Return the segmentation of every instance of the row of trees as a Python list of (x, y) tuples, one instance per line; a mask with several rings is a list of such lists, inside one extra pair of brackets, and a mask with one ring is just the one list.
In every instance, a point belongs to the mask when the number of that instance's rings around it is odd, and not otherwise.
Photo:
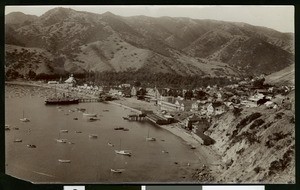
[[(222, 86), (236, 83), (237, 81), (229, 79), (225, 77), (213, 77), (191, 76), (183, 76), (174, 74), (166, 73), (156, 73), (131, 71), (127, 71), (123, 72), (91, 72), (83, 74), (73, 74), (79, 83), (87, 83), (95, 85), (106, 85), (113, 86), (126, 83), (137, 86), (157, 87), (161, 87), (193, 89), (197, 87), (205, 87), (209, 85), (215, 85)], [(71, 73), (59, 74), (37, 74), (31, 70), (25, 74), (20, 74), (17, 70), (9, 69), (6, 73), (6, 78), (9, 79), (21, 78), (25, 78), (33, 80), (58, 80), (62, 77), (64, 79), (68, 77)]]

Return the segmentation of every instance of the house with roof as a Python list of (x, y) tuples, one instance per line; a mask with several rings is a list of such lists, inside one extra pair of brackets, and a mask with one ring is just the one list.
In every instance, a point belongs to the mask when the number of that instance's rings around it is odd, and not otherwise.
[(228, 110), (227, 106), (222, 102), (218, 101), (217, 102), (213, 102), (212, 105), (214, 109), (214, 113), (212, 114), (216, 115), (219, 115), (224, 113)]
[(68, 79), (64, 81), (65, 85), (66, 83), (67, 85), (72, 87), (76, 85), (76, 81), (72, 73)]
[(199, 101), (194, 101), (196, 102), (193, 102), (191, 107), (191, 111), (200, 111), (202, 106), (203, 106), (203, 102)]
[(175, 103), (175, 105), (177, 105), (179, 109), (179, 111), (190, 111), (192, 107), (193, 101), (191, 100), (176, 100)]

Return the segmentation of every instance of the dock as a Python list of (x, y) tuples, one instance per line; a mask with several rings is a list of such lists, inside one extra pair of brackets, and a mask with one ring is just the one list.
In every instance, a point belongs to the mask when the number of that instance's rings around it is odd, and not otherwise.
[(144, 114), (130, 114), (132, 115), (128, 115), (128, 120), (133, 121), (140, 121), (145, 119), (146, 115)]
[(170, 124), (170, 121), (167, 119), (156, 114), (152, 113), (151, 114), (147, 114), (146, 117), (146, 118), (152, 122), (160, 125), (169, 124)]
[(96, 102), (102, 102), (103, 100), (99, 98), (79, 98), (79, 102), (81, 103)]

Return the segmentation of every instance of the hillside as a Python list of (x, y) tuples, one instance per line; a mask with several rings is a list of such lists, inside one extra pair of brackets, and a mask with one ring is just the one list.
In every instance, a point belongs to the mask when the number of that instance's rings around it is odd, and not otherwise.
[[(279, 32), (268, 28), (252, 26), (248, 24), (208, 20), (201, 20), (186, 18), (173, 18), (169, 17), (153, 18), (144, 16), (122, 17), (109, 12), (102, 14), (97, 14), (77, 11), (65, 8), (55, 8), (38, 17), (27, 15), (22, 19), (15, 21), (23, 13), (11, 13), (6, 15), (5, 36), (5, 44), (11, 45), (26, 49), (37, 48), (47, 52), (51, 58), (46, 64), (53, 72), (76, 73), (91, 71), (101, 72), (106, 71), (148, 70), (153, 73), (170, 73), (182, 75), (220, 76), (255, 75), (263, 73), (269, 74), (280, 70), (294, 63), (294, 52), (293, 35)], [(8, 61), (7, 67), (13, 70), (17, 62), (26, 60), (16, 60), (9, 56), (5, 59)], [(58, 67), (53, 60), (61, 60)], [(48, 69), (38, 72), (47, 73)], [(12, 47), (6, 46), (8, 50)]]
[(286, 85), (294, 85), (295, 83), (295, 65), (291, 65), (277, 72), (271, 74), (266, 77), (266, 81), (265, 82), (269, 84)]
[[(277, 109), (268, 109), (265, 105), (257, 108), (245, 108), (239, 115), (235, 115), (232, 110), (219, 117), (214, 118), (211, 127), (204, 133), (216, 141), (213, 147), (220, 155), (222, 160), (217, 171), (215, 172), (216, 180), (220, 182), (251, 182), (249, 183), (258, 182), (283, 183), (291, 183), (295, 182), (295, 178), (290, 176), (295, 176), (295, 110), (292, 108), (291, 110), (281, 106)], [(294, 105), (294, 91), (289, 96)]]

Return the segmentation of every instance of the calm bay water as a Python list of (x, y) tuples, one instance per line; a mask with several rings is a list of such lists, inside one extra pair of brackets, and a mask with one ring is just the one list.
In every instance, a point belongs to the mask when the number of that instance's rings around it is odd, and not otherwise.
[[(6, 173), (19, 178), (35, 182), (60, 182), (64, 183), (75, 182), (101, 183), (138, 182), (192, 182), (193, 168), (202, 165), (192, 151), (181, 139), (166, 131), (148, 122), (135, 122), (125, 121), (122, 117), (132, 113), (131, 111), (115, 105), (102, 103), (81, 103), (77, 105), (61, 106), (62, 111), (55, 106), (44, 106), (44, 96), (51, 94), (52, 90), (33, 87), (26, 87), (14, 85), (8, 85), (5, 90), (5, 123), (10, 125), (11, 130), (6, 132)], [(98, 113), (99, 121), (87, 122), (80, 111), (68, 112), (74, 110), (78, 107), (86, 108), (88, 112)], [(132, 156), (130, 157), (115, 154), (114, 150), (121, 149), (132, 150)], [(64, 138), (74, 144), (62, 144), (55, 141), (59, 137)], [(154, 142), (145, 141), (148, 132), (158, 140)], [(111, 169), (121, 168), (126, 170), (121, 174), (111, 173)], [(23, 117), (23, 111), (30, 122), (22, 122), (18, 119)], [(130, 131), (115, 131), (114, 127), (125, 127)], [(57, 159), (69, 159), (72, 163), (60, 163)], [(98, 134), (98, 139), (89, 138), (89, 134)], [(26, 144), (35, 144), (37, 148), (28, 148)], [(18, 138), (23, 140), (19, 143), (13, 141)], [(68, 130), (68, 133), (60, 133), (60, 130)], [(12, 129), (17, 126), (19, 130)], [(109, 141), (114, 147), (108, 145)], [(79, 130), (83, 133), (75, 133)], [(162, 153), (166, 150), (170, 153)], [(79, 120), (74, 120), (75, 116)]]

